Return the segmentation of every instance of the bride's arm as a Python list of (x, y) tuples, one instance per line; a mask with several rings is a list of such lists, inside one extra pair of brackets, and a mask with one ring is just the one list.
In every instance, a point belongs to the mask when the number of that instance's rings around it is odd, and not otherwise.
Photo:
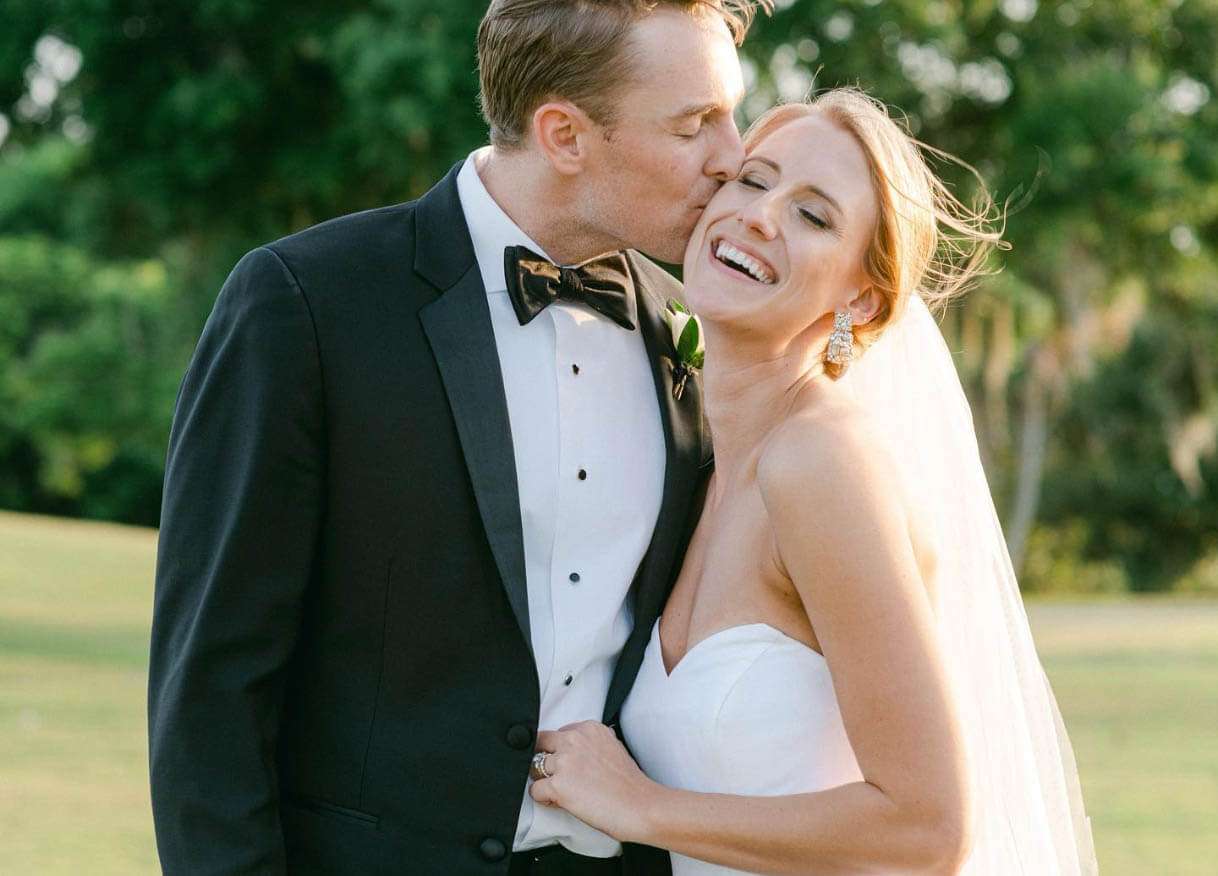
[(658, 791), (647, 842), (745, 870), (791, 873), (955, 873), (966, 847), (967, 795), (962, 746), (935, 637), (933, 616), (911, 544), (897, 483), (861, 425), (790, 424), (766, 448), (757, 476), (771, 522), (778, 560), (797, 589), (829, 665), (844, 724), (865, 781), (817, 793), (766, 799)]
[[(628, 812), (619, 812), (610, 820), (620, 839), (644, 843), (746, 871), (789, 874), (955, 874), (968, 848), (967, 788), (962, 743), (935, 638), (933, 619), (893, 476), (873, 449), (876, 444), (859, 425), (817, 426), (814, 440), (806, 424), (791, 424), (769, 443), (759, 469), (759, 482), (772, 526), (778, 562), (796, 586), (828, 662), (846, 729), (865, 780), (820, 792), (777, 797), (750, 797), (680, 791), (633, 777), (619, 764), (611, 771), (623, 792), (634, 796)], [(569, 769), (584, 760), (574, 751), (559, 762), (557, 778), (540, 792), (557, 800), (581, 816), (575, 785), (591, 783), (589, 771)], [(740, 757), (758, 758), (776, 755), (761, 750), (739, 752)], [(569, 740), (573, 749), (586, 744), (594, 733)]]

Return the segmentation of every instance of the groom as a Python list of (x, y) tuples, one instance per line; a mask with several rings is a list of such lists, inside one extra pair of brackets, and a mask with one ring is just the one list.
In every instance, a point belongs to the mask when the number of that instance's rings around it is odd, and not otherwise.
[[(696, 384), (673, 397), (674, 353), (662, 312), (677, 283), (632, 249), (677, 262), (700, 211), (743, 157), (731, 113), (743, 90), (735, 46), (747, 28), (748, 3), (621, 0), (494, 0), (478, 32), (482, 103), (493, 145), (472, 154), (420, 200), (335, 220), (248, 253), (225, 283), (184, 380), (170, 441), (156, 582), (149, 702), (152, 795), (160, 856), (167, 873), (479, 874), (663, 872), (667, 856), (619, 844), (562, 812), (535, 806), (525, 788), (537, 731), (591, 718), (615, 722), (674, 571), (697, 470), (709, 453)], [(605, 254), (584, 270), (555, 269)]]

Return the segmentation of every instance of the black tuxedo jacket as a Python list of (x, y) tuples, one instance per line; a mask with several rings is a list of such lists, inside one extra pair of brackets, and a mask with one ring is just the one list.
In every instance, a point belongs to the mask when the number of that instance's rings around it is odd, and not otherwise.
[[(457, 194), (456, 169), (419, 201), (338, 218), (247, 254), (225, 283), (182, 384), (170, 440), (158, 558), (149, 690), (151, 784), (159, 852), (167, 873), (484, 874), (505, 874), (533, 748), (539, 707), (538, 679), (531, 656), (521, 521), (508, 415), (486, 297)], [(602, 719), (614, 724), (679, 561), (699, 468), (710, 454), (698, 385), (691, 380), (680, 400), (672, 395), (673, 350), (662, 305), (680, 286), (659, 268), (631, 252), (642, 336), (652, 365), (668, 450), (662, 504), (652, 541), (631, 587), (635, 626), (617, 667)], [(666, 855), (628, 846), (622, 863), (627, 874), (666, 872)]]

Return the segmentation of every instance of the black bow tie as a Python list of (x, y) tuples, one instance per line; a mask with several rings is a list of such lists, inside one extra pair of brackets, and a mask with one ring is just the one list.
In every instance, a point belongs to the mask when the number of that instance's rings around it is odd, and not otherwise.
[(509, 246), (504, 251), (507, 290), (520, 324), (525, 325), (550, 304), (559, 299), (583, 303), (628, 330), (635, 328), (636, 307), (633, 284), (625, 255), (617, 252), (595, 258), (573, 267), (559, 267), (523, 246)]

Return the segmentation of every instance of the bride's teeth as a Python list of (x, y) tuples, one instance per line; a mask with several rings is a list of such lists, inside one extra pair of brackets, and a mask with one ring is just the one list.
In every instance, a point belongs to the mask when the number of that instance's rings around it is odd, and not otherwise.
[(716, 258), (742, 268), (753, 278), (765, 284), (771, 284), (773, 280), (769, 272), (754, 258), (725, 242), (720, 242), (715, 252)]

